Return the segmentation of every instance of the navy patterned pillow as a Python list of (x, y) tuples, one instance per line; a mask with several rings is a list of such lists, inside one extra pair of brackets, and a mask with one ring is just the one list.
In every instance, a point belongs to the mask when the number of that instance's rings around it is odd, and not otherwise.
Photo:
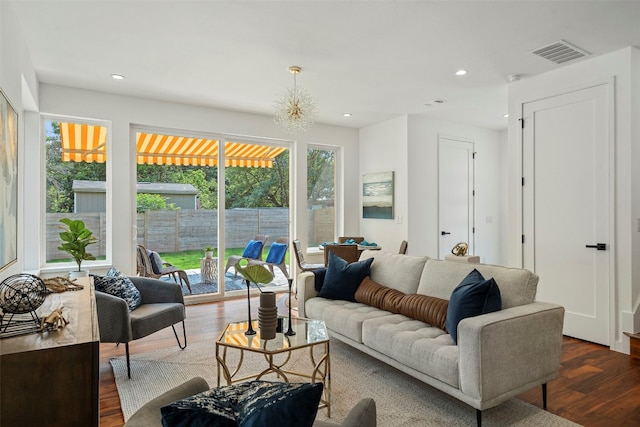
[(107, 276), (92, 275), (94, 282), (95, 290), (103, 292), (124, 299), (129, 307), (129, 311), (132, 311), (141, 305), (142, 301), (141, 295), (139, 291), (128, 277), (117, 270), (118, 269), (111, 268), (107, 274)]
[(311, 427), (315, 419), (323, 388), (322, 383), (313, 383), (293, 384), (278, 382), (251, 381), (223, 387), (219, 387), (173, 403), (161, 408), (163, 427), (209, 426), (224, 427), (238, 426), (242, 427), (283, 426)]

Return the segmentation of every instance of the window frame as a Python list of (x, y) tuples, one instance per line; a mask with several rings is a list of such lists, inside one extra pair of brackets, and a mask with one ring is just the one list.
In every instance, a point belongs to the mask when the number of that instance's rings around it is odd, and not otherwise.
[(63, 122), (102, 126), (107, 129), (105, 144), (106, 155), (105, 174), (106, 189), (105, 196), (106, 200), (105, 207), (105, 260), (83, 261), (82, 265), (88, 267), (103, 267), (112, 265), (112, 202), (112, 178), (113, 174), (112, 131), (112, 121), (65, 115), (49, 114), (42, 113), (40, 117), (40, 126), (42, 130), (39, 141), (40, 145), (41, 161), (43, 172), (40, 184), (40, 202), (41, 206), (40, 231), (40, 241), (44, 243), (39, 247), (39, 270), (43, 273), (50, 273), (67, 272), (71, 268), (77, 266), (74, 261), (62, 263), (51, 263), (47, 262), (47, 197), (47, 179), (48, 173), (46, 161), (46, 154), (47, 122)]

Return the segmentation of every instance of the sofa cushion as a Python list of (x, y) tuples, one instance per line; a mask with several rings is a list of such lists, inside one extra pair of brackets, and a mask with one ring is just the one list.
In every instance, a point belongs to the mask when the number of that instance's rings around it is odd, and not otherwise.
[(356, 301), (365, 304), (396, 314), (402, 314), (410, 318), (422, 321), (430, 325), (438, 327), (444, 331), (446, 327), (445, 322), (447, 313), (448, 301), (443, 299), (417, 294), (405, 294), (397, 290), (378, 284), (369, 277), (366, 277), (359, 286), (355, 294)]
[(371, 258), (356, 262), (350, 264), (346, 261), (332, 252), (329, 252), (329, 262), (322, 287), (319, 292), (319, 296), (324, 298), (344, 300), (355, 302), (355, 294), (356, 290), (364, 278), (370, 274), (370, 270), (373, 259)]
[(400, 314), (370, 319), (364, 321), (362, 335), (364, 344), (370, 348), (379, 352), (413, 369), (444, 382), (454, 387), (459, 388), (459, 351), (449, 335), (439, 328), (432, 326), (420, 321), (412, 319)]
[(446, 330), (450, 334), (453, 341), (457, 343), (457, 328), (458, 324), (462, 319), (496, 311), (498, 311), (502, 308), (501, 303), (500, 291), (493, 278), (486, 280), (478, 270), (475, 269), (468, 274), (454, 290), (449, 301), (448, 309), (446, 319)]
[(503, 309), (531, 303), (535, 300), (538, 279), (537, 275), (528, 270), (519, 268), (510, 268), (501, 266), (480, 264), (471, 264), (449, 261), (430, 259), (426, 263), (418, 288), (417, 293), (445, 299), (449, 299), (454, 288), (475, 268), (485, 277), (492, 277), (500, 288)]
[(316, 415), (323, 388), (323, 383), (290, 384), (281, 382), (251, 381), (243, 383), (215, 388), (175, 402), (161, 408), (163, 427), (182, 427), (200, 425), (225, 427), (229, 426), (252, 427), (271, 425), (291, 425), (311, 427)]
[(371, 267), (371, 279), (387, 287), (398, 290), (404, 293), (416, 293), (423, 269), (428, 258), (426, 257), (395, 254), (378, 250), (364, 250), (359, 259), (373, 258), (375, 260)]
[(405, 295), (405, 294), (397, 290), (379, 284), (367, 276), (363, 280), (355, 292), (355, 301), (378, 308), (393, 313), (398, 313), (399, 311), (398, 304)]
[(398, 313), (402, 314), (408, 317), (421, 321), (445, 331), (446, 329), (446, 320), (449, 301), (442, 299), (419, 294), (405, 294), (398, 304)]
[(381, 310), (372, 306), (340, 300), (332, 300), (319, 297), (310, 298), (306, 303), (305, 308), (306, 317), (310, 318), (323, 320), (328, 330), (338, 333), (358, 343), (362, 343), (362, 325), (365, 320), (379, 317), (392, 316), (389, 312)]

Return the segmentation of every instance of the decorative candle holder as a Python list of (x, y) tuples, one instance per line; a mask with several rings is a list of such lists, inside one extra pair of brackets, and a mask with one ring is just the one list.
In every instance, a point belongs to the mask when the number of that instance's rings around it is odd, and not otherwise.
[(245, 331), (245, 335), (255, 335), (256, 333), (252, 326), (251, 312), (250, 299), (250, 284), (249, 280), (245, 279), (245, 283), (247, 287), (248, 312), (248, 328), (246, 332)]
[(297, 333), (292, 329), (291, 310), (292, 310), (291, 304), (292, 305), (291, 295), (293, 279), (288, 279), (289, 290), (288, 311), (288, 329), (285, 333), (285, 335), (289, 336), (293, 336)]

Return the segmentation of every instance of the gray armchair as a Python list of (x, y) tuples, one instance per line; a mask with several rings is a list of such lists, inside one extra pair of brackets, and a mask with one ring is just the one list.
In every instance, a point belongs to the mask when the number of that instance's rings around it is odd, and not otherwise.
[[(130, 313), (126, 301), (120, 298), (100, 291), (95, 291), (100, 337), (100, 341), (110, 343), (125, 343), (128, 377), (131, 378), (129, 342), (144, 337), (167, 327), (171, 325), (179, 347), (182, 349), (186, 348), (187, 343), (186, 339), (184, 298), (179, 284), (152, 278), (138, 277), (129, 277), (141, 294), (143, 304)], [(183, 335), (183, 344), (181, 343), (174, 325), (182, 321)]]

